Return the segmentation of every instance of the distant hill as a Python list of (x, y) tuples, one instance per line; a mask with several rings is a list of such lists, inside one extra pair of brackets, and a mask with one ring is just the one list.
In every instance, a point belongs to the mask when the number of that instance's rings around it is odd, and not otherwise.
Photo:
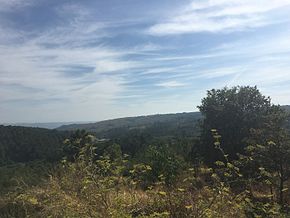
[(93, 123), (64, 125), (56, 129), (61, 131), (66, 130), (71, 131), (79, 129), (83, 129), (89, 132), (93, 132), (100, 137), (109, 137), (113, 134), (117, 132), (124, 132), (137, 130), (142, 131), (150, 130), (151, 133), (158, 136), (167, 135), (171, 134), (176, 135), (176, 132), (190, 132), (191, 135), (197, 121), (201, 118), (201, 114), (198, 112), (190, 112), (188, 113), (162, 114), (133, 117), (122, 118), (102, 121)]
[(284, 108), (286, 111), (290, 112), (290, 105), (284, 105), (280, 107)]
[(5, 123), (2, 125), (7, 126), (15, 126), (30, 127), (43, 128), (50, 129), (54, 129), (64, 125), (75, 124), (89, 123), (84, 121), (82, 122), (52, 122), (36, 123)]
[[(120, 145), (123, 152), (133, 157), (137, 157), (144, 152), (149, 145), (170, 144), (171, 147), (186, 148), (191, 147), (194, 142), (195, 137), (199, 134), (198, 120), (201, 118), (201, 113), (197, 112), (192, 112), (188, 113), (166, 114), (122, 118), (103, 121), (94, 123), (74, 125), (66, 125), (56, 129), (59, 130), (66, 130), (73, 131), (79, 129), (85, 130), (93, 134), (100, 139), (108, 139), (112, 142)], [(189, 152), (187, 151), (182, 151), (183, 152)]]

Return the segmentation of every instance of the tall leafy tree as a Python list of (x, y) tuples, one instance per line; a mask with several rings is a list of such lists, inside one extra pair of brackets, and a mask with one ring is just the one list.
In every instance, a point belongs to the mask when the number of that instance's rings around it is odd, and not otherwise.
[(280, 113), (282, 109), (272, 104), (270, 97), (263, 96), (256, 86), (252, 87), (248, 86), (235, 86), (237, 87), (218, 89), (213, 89), (207, 92), (207, 96), (202, 99), (202, 103), (198, 107), (204, 117), (202, 124), (201, 140), (199, 148), (199, 152), (205, 157), (207, 161), (212, 162), (223, 157), (217, 155), (213, 145), (214, 142), (211, 133), (211, 129), (217, 129), (222, 136), (222, 140), (223, 148), (227, 154), (229, 154), (230, 158), (236, 158), (236, 153), (242, 153), (247, 144), (251, 138), (252, 131), (265, 128), (273, 122), (277, 122), (273, 118), (275, 114)]

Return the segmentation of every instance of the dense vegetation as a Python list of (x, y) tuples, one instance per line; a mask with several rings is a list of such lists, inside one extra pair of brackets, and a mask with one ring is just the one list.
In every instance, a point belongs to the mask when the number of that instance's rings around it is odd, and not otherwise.
[(180, 113), (174, 114), (156, 115), (133, 117), (123, 118), (103, 121), (94, 123), (84, 124), (77, 124), (65, 125), (56, 129), (61, 130), (73, 130), (82, 129), (92, 133), (99, 138), (107, 138), (114, 139), (122, 137), (125, 133), (130, 135), (138, 132), (141, 133), (148, 134), (152, 137), (157, 137), (178, 136), (182, 137), (189, 136), (191, 137), (198, 134), (196, 127), (197, 121), (201, 118), (201, 114), (198, 112), (192, 112), (190, 113)]
[(9, 126), (0, 126), (0, 165), (2, 164), (22, 162), (26, 162), (38, 160), (43, 160), (52, 161), (59, 160), (62, 154), (61, 152), (62, 144), (63, 140), (68, 136), (66, 132), (59, 132), (55, 130), (50, 130), (38, 128), (32, 128)]
[[(202, 115), (198, 112), (193, 112), (191, 113), (181, 113), (175, 114), (157, 115), (134, 117), (125, 118), (103, 121), (95, 123), (66, 125), (58, 128), (58, 130), (64, 131), (72, 131), (80, 129), (85, 130), (100, 139), (109, 139), (111, 143), (116, 143), (120, 145), (123, 152), (137, 158), (142, 158), (144, 151), (148, 145), (170, 144), (170, 147), (177, 147), (176, 151), (181, 152), (190, 152), (190, 148), (199, 134), (200, 130), (197, 124)], [(182, 146), (183, 151), (179, 150)]]
[[(2, 165), (0, 169), (1, 177), (0, 217), (207, 217), (288, 217), (290, 212), (290, 140), (288, 114), (285, 109), (272, 104), (270, 99), (262, 95), (256, 87), (235, 87), (209, 91), (199, 107), (201, 113), (187, 113), (175, 115), (160, 115), (145, 117), (120, 119), (93, 124), (66, 126), (59, 128), (63, 130), (74, 130), (81, 127), (88, 131), (74, 131), (68, 136), (66, 132), (10, 127), (6, 130), (6, 143), (2, 139)], [(12, 138), (12, 147), (7, 142), (7, 138)], [(60, 145), (65, 136), (69, 138)], [(6, 151), (14, 149), (11, 153)]]

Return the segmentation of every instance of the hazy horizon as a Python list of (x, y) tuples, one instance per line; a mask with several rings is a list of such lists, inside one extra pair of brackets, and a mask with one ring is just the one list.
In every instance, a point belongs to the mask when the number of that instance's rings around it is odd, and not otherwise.
[(176, 114), (189, 113), (197, 113), (200, 111), (188, 111), (186, 112), (167, 113), (162, 113), (138, 115), (134, 116), (120, 117), (115, 117), (107, 119), (99, 120), (87, 120), (81, 121), (77, 120), (65, 121), (47, 122), (18, 122), (4, 123), (0, 123), (0, 125), (4, 125), (5, 126), (10, 125), (14, 126), (33, 127), (42, 127), (47, 128), (51, 124), (54, 126), (58, 126), (52, 128), (56, 128), (62, 125), (77, 124), (83, 124), (94, 123), (111, 120), (117, 119), (128, 118), (142, 117), (147, 116), (166, 115)]
[(263, 94), (272, 98), (273, 103), (284, 105), (290, 103), (290, 0), (190, 0), (133, 1), (129, 0), (86, 1), (66, 0), (62, 1), (26, 0), (0, 0), (0, 123), (33, 123), (66, 122), (104, 120), (122, 117), (197, 111), (196, 107), (209, 89), (238, 85), (256, 85)]

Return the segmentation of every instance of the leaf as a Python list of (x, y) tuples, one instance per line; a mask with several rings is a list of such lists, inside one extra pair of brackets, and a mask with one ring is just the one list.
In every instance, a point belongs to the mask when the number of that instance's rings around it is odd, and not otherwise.
[(234, 168), (234, 165), (230, 163), (227, 163), (227, 167), (231, 169)]
[(214, 173), (210, 176), (215, 179), (219, 179), (218, 175), (215, 173)]
[(220, 146), (220, 142), (214, 142), (214, 145), (217, 146), (215, 147)]
[(232, 177), (229, 173), (225, 172), (224, 175), (226, 177)]
[(38, 200), (36, 198), (32, 197), (27, 200), (33, 205), (37, 205), (38, 204)]
[(271, 141), (269, 141), (268, 144), (270, 146), (275, 146), (277, 144), (275, 142)]
[(193, 206), (191, 205), (186, 205), (185, 208), (188, 209), (192, 209)]
[(245, 198), (245, 200), (247, 203), (251, 203), (251, 200), (249, 198)]
[(225, 166), (224, 162), (220, 161), (216, 161), (215, 164), (218, 166)]
[(151, 166), (147, 165), (146, 166), (146, 170), (152, 170)]
[(164, 196), (168, 195), (167, 194), (167, 193), (163, 191), (159, 191), (158, 194)]

